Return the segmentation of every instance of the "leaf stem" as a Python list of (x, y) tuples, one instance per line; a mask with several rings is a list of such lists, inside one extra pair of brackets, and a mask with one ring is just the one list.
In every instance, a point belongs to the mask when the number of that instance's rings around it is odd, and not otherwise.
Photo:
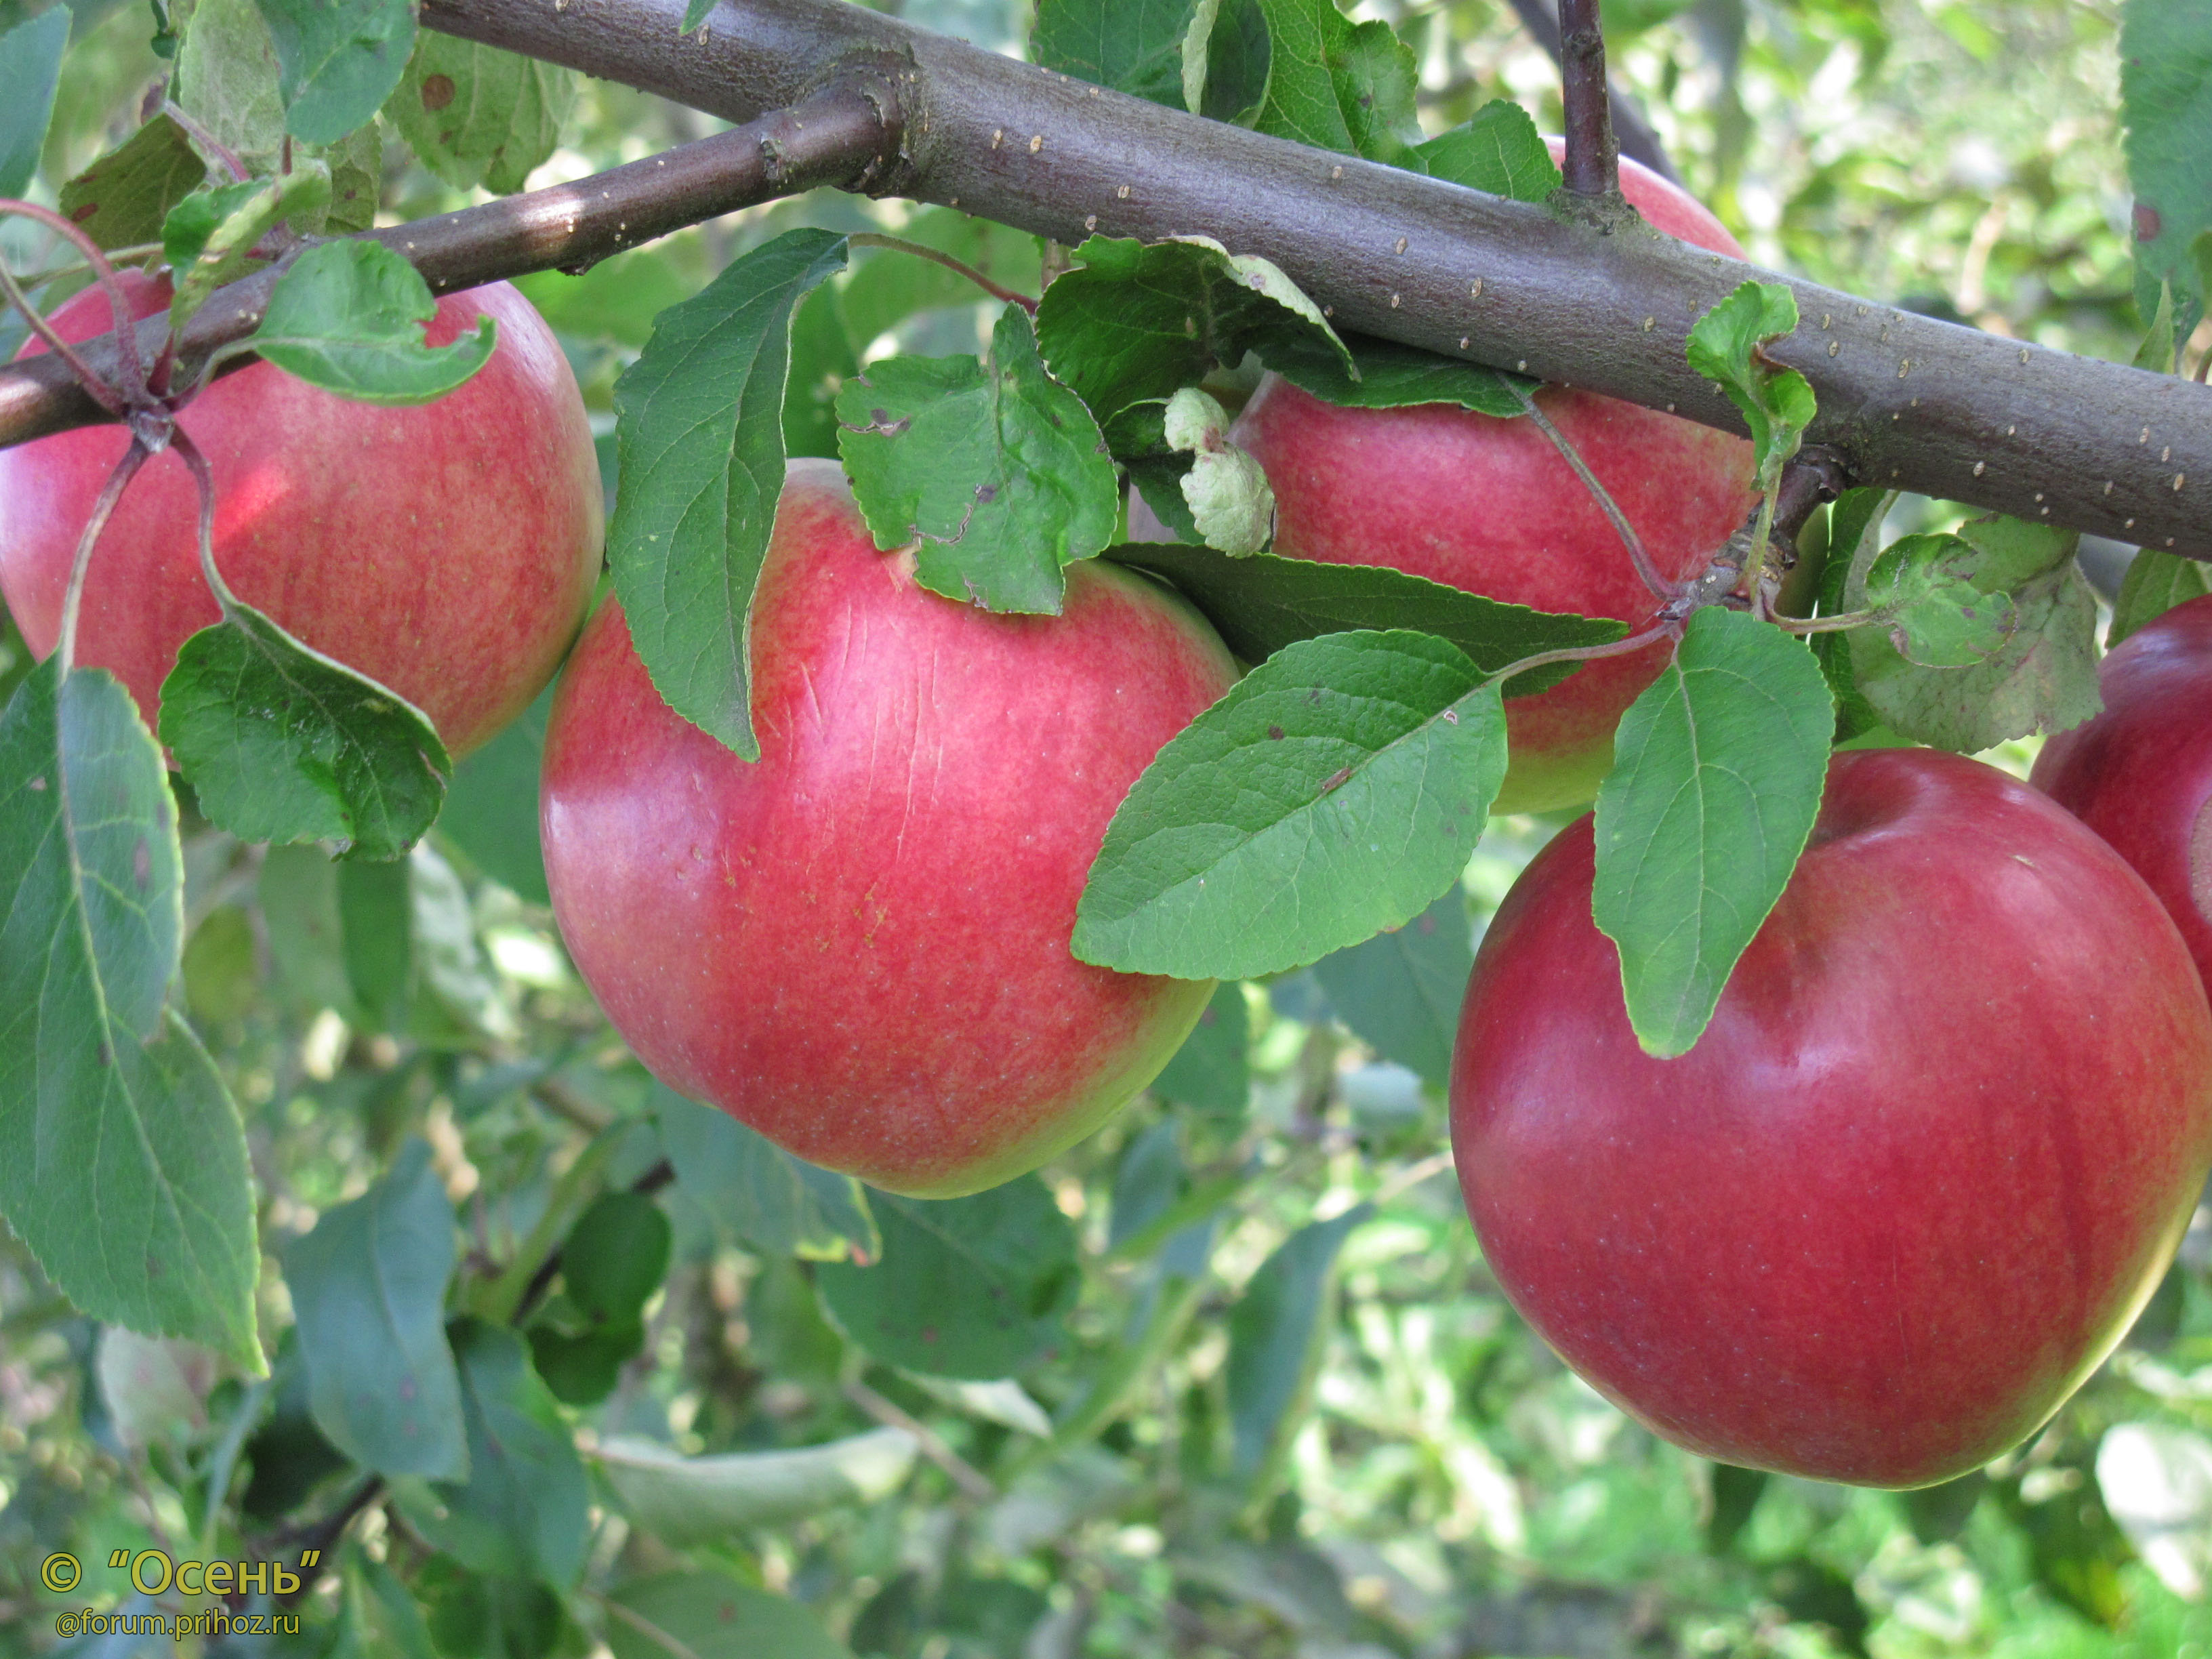
[(72, 343), (65, 341), (29, 301), (11, 270), (0, 258), (0, 288), (26, 319), (32, 330), (70, 369), (86, 390), (107, 412), (119, 416), (149, 403), (143, 369), (130, 343), (134, 320), (113, 264), (89, 236), (62, 214), (18, 198), (0, 198), (0, 215), (14, 214), (36, 220), (74, 244), (85, 256), (109, 301), (118, 347), (118, 356), (125, 370), (119, 388), (94, 370)]
[(1038, 300), (997, 283), (979, 270), (947, 253), (910, 240), (878, 233), (852, 233), (847, 239), (854, 246), (878, 247), (905, 252), (938, 264), (971, 281), (996, 300), (1019, 305), (1033, 317), (1038, 309)]
[(1680, 585), (1668, 581), (1657, 568), (1633, 526), (1575, 447), (1540, 409), (1533, 392), (1516, 380), (1506, 379), (1504, 382), (1521, 403), (1527, 416), (1560, 453), (1603, 511), (1622, 540), (1640, 579), (1655, 597), (1663, 600), (1677, 596)]
[(249, 176), (249, 172), (240, 157), (215, 137), (211, 131), (171, 99), (164, 98), (161, 112), (179, 126), (196, 145), (210, 154), (230, 175), (233, 182), (244, 182)]
[(65, 678), (73, 666), (76, 633), (91, 556), (94, 546), (122, 493), (152, 453), (143, 439), (134, 434), (131, 445), (116, 465), (96, 501), (76, 551), (64, 605), (57, 652), (61, 676)]
[(179, 427), (174, 430), (169, 442), (191, 474), (198, 489), (198, 544), (200, 565), (204, 578), (227, 619), (237, 610), (238, 599), (223, 580), (215, 562), (213, 543), (216, 493), (211, 467), (202, 453)]
[(1679, 636), (1681, 621), (1669, 617), (1644, 630), (1609, 643), (1579, 647), (1565, 647), (1537, 653), (1510, 664), (1486, 678), (1484, 687), (1498, 684), (1530, 670), (1559, 662), (1586, 661), (1632, 653), (1662, 640)]
[[(18, 280), (27, 290), (68, 276), (94, 269), (90, 259), (78, 259), (21, 276)], [(106, 250), (106, 256), (112, 264), (127, 264), (162, 252), (159, 243), (146, 243)]]

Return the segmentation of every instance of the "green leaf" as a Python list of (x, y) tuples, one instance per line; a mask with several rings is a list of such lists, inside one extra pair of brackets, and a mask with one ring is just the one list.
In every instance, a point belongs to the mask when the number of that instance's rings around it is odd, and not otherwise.
[(599, 1446), (598, 1461), (635, 1522), (664, 1542), (677, 1547), (727, 1540), (744, 1528), (783, 1526), (827, 1510), (878, 1501), (902, 1485), (919, 1449), (915, 1436), (901, 1428), (884, 1428), (826, 1443), (793, 1449), (741, 1452), (687, 1458), (653, 1442), (612, 1436)]
[(2135, 196), (2136, 292), (2143, 315), (2154, 313), (2161, 283), (2172, 284), (2175, 335), (2185, 340), (2203, 313), (2206, 300), (2203, 276), (2191, 253), (2192, 244), (2212, 225), (2212, 12), (2193, 0), (2127, 0), (2123, 9), (2119, 47), (2125, 156)]
[(395, 693), (304, 645), (252, 607), (234, 602), (225, 620), (188, 638), (163, 686), (160, 708), (161, 732), (210, 819), (247, 842), (337, 842), (341, 850), (378, 860), (401, 858), (437, 817), (453, 764), (428, 719)]
[(1290, 349), (1298, 343), (1334, 358), (1351, 374), (1351, 357), (1316, 305), (1271, 263), (1255, 256), (1235, 256), (1208, 237), (1182, 237), (1148, 245), (1132, 240), (1092, 236), (1074, 251), (1081, 264), (1053, 282), (1040, 303), (1036, 324), (1043, 359), (1103, 423), (1135, 402), (1164, 401), (1217, 367), (1236, 367), (1249, 350)]
[(463, 1477), (470, 1468), (459, 1378), (444, 1330), (444, 1298), (456, 1259), (453, 1212), (426, 1142), (416, 1137), (405, 1142), (387, 1176), (362, 1197), (325, 1212), (313, 1229), (284, 1252), (285, 1276), (297, 1320), (313, 1420), (331, 1443), (358, 1464), (388, 1476)]
[(2113, 613), (2105, 643), (2108, 652), (2136, 630), (2169, 610), (2212, 591), (2212, 574), (2203, 562), (2143, 548), (2130, 563), (2113, 606)]
[(696, 31), (712, 13), (720, 0), (686, 0), (686, 9), (679, 30), (680, 33), (688, 35)]
[(1047, 69), (1179, 109), (1182, 109), (1182, 45), (1194, 15), (1194, 0), (1039, 0), (1030, 42), (1030, 59)]
[(1486, 104), (1468, 121), (1413, 148), (1396, 165), (1452, 183), (1526, 203), (1543, 204), (1563, 183), (1563, 177), (1534, 120), (1520, 105), (1497, 99)]
[(434, 1555), (416, 1571), (410, 1583), (425, 1608), (427, 1630), (435, 1652), (447, 1659), (548, 1659), (561, 1650), (564, 1629), (561, 1601), (544, 1585), (531, 1578), (509, 1575), (478, 1575), (449, 1556)]
[(319, 161), (304, 160), (292, 171), (265, 181), (248, 181), (192, 193), (176, 205), (163, 223), (162, 241), (176, 281), (169, 312), (172, 330), (180, 330), (218, 287), (246, 274), (253, 252), (265, 234), (282, 221), (303, 214), (320, 216), (330, 203), (331, 176), (327, 167)]
[(538, 904), (550, 903), (540, 840), (538, 800), (543, 746), (553, 692), (550, 686), (516, 721), (455, 768), (437, 823), (438, 830), (478, 870), (525, 899)]
[(1534, 380), (1375, 337), (1346, 332), (1340, 337), (1352, 359), (1353, 372), (1347, 374), (1338, 358), (1304, 342), (1275, 342), (1261, 349), (1267, 365), (1304, 390), (1339, 405), (1380, 409), (1443, 402), (1502, 418), (1518, 418), (1527, 410), (1515, 387), (1534, 388)]
[[(866, 348), (884, 333), (918, 313), (945, 307), (972, 306), (985, 299), (981, 291), (965, 275), (894, 248), (863, 250), (838, 296), (854, 346)], [(946, 208), (933, 207), (919, 212), (899, 228), (900, 239), (946, 253), (1009, 289), (1034, 294), (1041, 289), (1042, 255), (1037, 237)]]
[(274, 40), (256, 0), (195, 0), (177, 58), (173, 91), (174, 100), (219, 143), (243, 161), (251, 173), (274, 173), (285, 137), (284, 113)]
[(1183, 45), (1182, 90), (1184, 108), (1205, 117), (1249, 126), (1255, 120), (1266, 94), (1271, 53), (1267, 20), (1261, 0), (1198, 0)]
[(56, 7), (0, 34), (0, 197), (21, 198), (35, 175), (54, 103), (62, 59), (70, 38), (71, 15), (67, 7)]
[[(2019, 621), (2005, 645), (1971, 668), (1923, 668), (1906, 659), (1881, 630), (1862, 629), (1848, 635), (1854, 683), (1881, 720), (1905, 738), (1970, 754), (2034, 732), (2063, 730), (2093, 716), (2102, 706), (2097, 684), (2096, 600), (2074, 560), (2078, 537), (2053, 526), (1990, 518), (1961, 525), (1958, 535), (1974, 548), (1977, 557), (1957, 561), (1967, 580), (1982, 593), (2008, 592)], [(1847, 602), (1863, 605), (1871, 559), (1863, 546), (1845, 591)]]
[(851, 1659), (848, 1650), (828, 1633), (817, 1613), (796, 1601), (749, 1584), (722, 1571), (703, 1570), (669, 1573), (624, 1583), (607, 1597), (606, 1640), (616, 1659)]
[[(1262, 661), (1293, 643), (1350, 629), (1411, 629), (1435, 635), (1457, 647), (1486, 675), (1538, 653), (1612, 642), (1626, 635), (1626, 625), (1614, 619), (1545, 613), (1474, 595), (1391, 568), (1296, 560), (1266, 555), (1236, 559), (1212, 549), (1182, 544), (1135, 543), (1109, 548), (1104, 557), (1165, 577), (1207, 617), (1234, 654), (1248, 661)], [(1505, 684), (1508, 697), (1533, 694), (1557, 684), (1576, 670), (1567, 662), (1527, 671)]]
[(410, 1521), (424, 1539), (480, 1573), (517, 1578), (538, 1577), (557, 1588), (573, 1584), (582, 1565), (588, 1537), (587, 1481), (556, 1404), (528, 1366), (523, 1340), (512, 1330), (471, 1318), (456, 1321), (447, 1331), (459, 1370), (467, 1438), (468, 1475), (465, 1482), (398, 1481), (394, 1489)]
[(1195, 1028), (1151, 1085), (1152, 1092), (1164, 1099), (1209, 1113), (1242, 1115), (1247, 1107), (1249, 1086), (1249, 1014), (1241, 982), (1226, 981), (1218, 985)]
[(1266, 94), (1256, 121), (1257, 131), (1318, 148), (1394, 163), (1422, 138), (1415, 106), (1417, 70), (1413, 53), (1383, 21), (1353, 24), (1331, 0), (1261, 0), (1271, 46)]
[(1063, 599), (1064, 566), (1095, 554), (1113, 538), (1119, 511), (1118, 480), (1095, 422), (1079, 398), (1045, 374), (1027, 313), (1009, 303), (996, 326), (988, 364), (970, 357), (886, 359), (846, 383), (836, 401), (840, 450), (860, 507), (880, 549), (916, 543), (918, 581), (933, 592), (1000, 611), (1058, 614)]
[(1233, 980), (1290, 969), (1412, 919), (1458, 876), (1480, 834), (1506, 765), (1504, 715), (1498, 692), (1456, 647), (1427, 635), (1401, 631), (1334, 634), (1291, 645), (1255, 670), (1168, 744), (1140, 777), (1113, 819), (1080, 902), (1072, 947), (1080, 959), (1128, 971)]
[(2144, 339), (2133, 357), (2133, 366), (2162, 374), (2173, 374), (2180, 365), (2177, 352), (2181, 343), (2175, 336), (2172, 284), (2169, 281), (2160, 282), (2155, 308)]
[(884, 1248), (876, 1266), (827, 1263), (817, 1270), (817, 1285), (826, 1306), (851, 1340), (885, 1363), (930, 1375), (988, 1381), (1015, 1375), (1066, 1341), (1062, 1316), (1073, 1304), (1079, 1282), (1073, 1231), (1042, 1181), (1028, 1176), (969, 1197), (927, 1201), (879, 1193), (871, 1197)]
[(416, 16), (410, 0), (258, 0), (276, 48), (288, 131), (309, 143), (334, 143), (371, 120), (398, 82), (408, 64), (416, 38)]
[(1313, 969), (1338, 1017), (1383, 1059), (1405, 1066), (1439, 1091), (1446, 1086), (1462, 1004), (1473, 963), (1472, 931), (1464, 896), (1456, 884), (1405, 926), (1322, 959)]
[(824, 230), (791, 231), (736, 259), (698, 295), (660, 314), (652, 341), (616, 385), (622, 484), (608, 537), (609, 558), (635, 649), (671, 708), (749, 760), (759, 755), (749, 710), (750, 606), (785, 477), (783, 420), (793, 313), (804, 296), (846, 263), (846, 239)]
[(325, 1659), (438, 1659), (421, 1607), (407, 1587), (389, 1567), (368, 1554), (355, 1540), (345, 1547), (345, 1577), (340, 1616), (342, 1633)]
[(665, 1278), (669, 1262), (672, 1234), (666, 1215), (650, 1196), (635, 1191), (602, 1194), (579, 1218), (562, 1247), (561, 1272), (568, 1299), (588, 1319), (606, 1325), (635, 1322)]
[(1185, 387), (1174, 394), (1164, 410), (1163, 441), (1173, 451), (1190, 453), (1192, 459), (1178, 484), (1195, 530), (1204, 544), (1237, 557), (1261, 551), (1273, 538), (1276, 514), (1274, 495), (1256, 459), (1226, 439), (1230, 417), (1218, 403), (1196, 388)]
[(105, 250), (158, 240), (167, 213), (201, 184), (207, 169), (179, 126), (164, 114), (143, 125), (125, 144), (96, 161), (64, 185), (59, 194), (59, 210)]
[(531, 172), (552, 155), (577, 95), (579, 79), (574, 71), (541, 60), (426, 29), (419, 32), (407, 69), (383, 106), (384, 116), (397, 127), (424, 164), (445, 183), (464, 190), (481, 184), (496, 195), (520, 191)]
[[(1847, 599), (1853, 568), (1866, 568), (1859, 556), (1863, 544), (1869, 548), (1865, 557), (1870, 561), (1879, 546), (1880, 530), (1898, 492), (1860, 488), (1845, 491), (1831, 509), (1817, 610), (1821, 616), (1839, 616), (1852, 609)], [(1847, 742), (1881, 726), (1881, 718), (1859, 693), (1852, 669), (1850, 633), (1831, 631), (1810, 635), (1811, 646), (1827, 680), (1837, 705), (1836, 744)]]
[(1910, 662), (1929, 667), (1964, 667), (1978, 664), (2002, 647), (2017, 626), (2018, 618), (2008, 596), (2000, 592), (1984, 593), (1966, 576), (1979, 557), (1971, 544), (1953, 535), (1925, 535), (1904, 538), (1884, 551), (1867, 571), (1865, 602), (1887, 626), (1893, 647)]
[(860, 370), (860, 363), (840, 308), (840, 296), (834, 285), (823, 285), (807, 296), (795, 311), (791, 331), (790, 360), (782, 420), (787, 456), (837, 459), (841, 431), (836, 408), (837, 397)]
[(1226, 1386), (1233, 1435), (1232, 1470), (1240, 1480), (1263, 1486), (1306, 1418), (1305, 1409), (1327, 1346), (1330, 1322), (1325, 1316), (1333, 1286), (1336, 1261), (1346, 1235), (1373, 1215), (1372, 1206), (1363, 1204), (1330, 1220), (1313, 1223), (1294, 1233), (1254, 1273), (1229, 1316)]
[(495, 345), (496, 323), (483, 317), (476, 329), (439, 348), (426, 345), (423, 326), (435, 315), (435, 302), (422, 276), (401, 256), (375, 242), (346, 240), (308, 248), (278, 278), (263, 320), (248, 340), (257, 353), (301, 380), (347, 398), (384, 405), (412, 405), (434, 400), (466, 381), (487, 362)]
[(1762, 348), (1768, 342), (1793, 333), (1800, 322), (1795, 295), (1784, 284), (1747, 281), (1694, 324), (1686, 343), (1687, 362), (1695, 371), (1717, 383), (1743, 415), (1750, 428), (1761, 489), (1771, 489), (1784, 464), (1796, 454), (1815, 410), (1814, 393), (1802, 374), (1766, 360)]
[(726, 1113), (686, 1099), (657, 1085), (647, 1103), (683, 1192), (736, 1237), (761, 1254), (838, 1261), (849, 1256), (866, 1261), (880, 1258), (883, 1246), (864, 1188), (853, 1178), (797, 1159)]
[(1674, 662), (1624, 714), (1616, 739), (1616, 761), (1596, 796), (1595, 921), (1619, 947), (1629, 1019), (1644, 1051), (1662, 1058), (1686, 1054), (1705, 1028), (1735, 965), (1780, 896), (1809, 836), (1821, 799), (1834, 716), (1828, 687), (1810, 653), (1793, 636), (1746, 613), (1709, 606), (1692, 615)]
[(407, 863), (349, 861), (336, 866), (336, 894), (345, 975), (352, 994), (354, 1018), (369, 1030), (403, 1034), (409, 1030), (416, 975), (413, 945), (411, 869)]
[(0, 1211), (58, 1288), (88, 1315), (151, 1334), (183, 1336), (217, 1350), (257, 1374), (263, 1369), (252, 1302), (259, 1261), (246, 1143), (236, 1109), (205, 1050), (164, 1000), (181, 957), (182, 872), (176, 815), (158, 749), (127, 691), (104, 670), (78, 670), (64, 679), (52, 657), (21, 684), (0, 720)]

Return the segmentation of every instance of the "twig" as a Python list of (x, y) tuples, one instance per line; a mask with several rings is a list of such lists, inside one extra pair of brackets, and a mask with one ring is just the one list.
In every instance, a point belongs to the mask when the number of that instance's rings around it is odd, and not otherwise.
[(854, 1379), (844, 1383), (844, 1393), (857, 1407), (880, 1424), (902, 1429), (914, 1436), (921, 1452), (945, 1472), (966, 1495), (981, 1504), (996, 1499), (999, 1491), (993, 1482), (951, 1449), (934, 1431), (860, 1381)]
[[(1644, 117), (1632, 96), (1608, 81), (1613, 125), (1618, 137), (1619, 151), (1679, 186), (1682, 181), (1661, 142)], [(1510, 0), (1514, 10), (1527, 31), (1557, 64), (1562, 59), (1563, 41), (1557, 13), (1549, 0)]]
[(877, 247), (900, 252), (932, 261), (969, 280), (993, 297), (1002, 301), (1018, 304), (1034, 317), (1038, 307), (1037, 299), (997, 283), (976, 269), (945, 252), (905, 239), (876, 233), (854, 233), (847, 237), (852, 246)]
[(1559, 55), (1565, 112), (1565, 188), (1576, 195), (1592, 198), (1609, 197), (1619, 190), (1618, 147), (1612, 120), (1612, 106), (1599, 0), (1560, 0), (1561, 51)]

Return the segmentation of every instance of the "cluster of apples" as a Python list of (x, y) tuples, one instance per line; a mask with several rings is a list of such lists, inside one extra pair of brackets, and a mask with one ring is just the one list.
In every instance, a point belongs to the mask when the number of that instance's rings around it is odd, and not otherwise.
[[(2049, 746), (2036, 780), (2071, 810), (1978, 763), (1923, 750), (1839, 755), (1810, 848), (1691, 1054), (1662, 1062), (1640, 1052), (1623, 1012), (1617, 956), (1591, 921), (1592, 838), (1585, 818), (1532, 863), (1488, 931), (1468, 989), (1449, 1092), (1461, 1182), (1490, 1263), (1512, 1302), (1589, 1381), (1668, 1438), (1725, 1461), (1881, 1486), (1925, 1485), (1971, 1469), (2032, 1433), (2116, 1343), (2172, 1252), (2212, 1159), (2212, 926), (2197, 907), (2212, 823), (2212, 600), (2172, 612), (2109, 659), (2104, 717)], [(1078, 897), (1115, 808), (1160, 747), (1231, 685), (1238, 669), (1206, 621), (1173, 593), (1114, 566), (1075, 566), (1060, 617), (996, 616), (927, 592), (906, 552), (878, 551), (834, 464), (791, 465), (750, 623), (758, 762), (746, 763), (672, 712), (654, 690), (610, 599), (569, 653), (544, 752), (541, 823), (554, 909), (578, 968), (639, 1057), (672, 1087), (726, 1109), (796, 1154), (903, 1194), (951, 1197), (1034, 1170), (1141, 1091), (1191, 1031), (1212, 988), (1091, 968), (1068, 951)], [(483, 741), (536, 696), (581, 623), (601, 564), (601, 497), (587, 422), (559, 347), (520, 296), (500, 284), (442, 301), (433, 343), (489, 312), (501, 329), (491, 365), (456, 394), (417, 410), (344, 404), (258, 365), (216, 385), (183, 418), (216, 467), (217, 561), (241, 598), (424, 708), (457, 754)], [(1537, 608), (1644, 621), (1652, 605), (1589, 493), (1530, 424), (1443, 407), (1340, 410), (1269, 379), (1231, 430), (1271, 477), (1284, 555), (1397, 568)], [(1747, 444), (1592, 393), (1547, 387), (1543, 406), (1635, 523), (1665, 574), (1693, 574), (1741, 522), (1751, 497)], [(115, 671), (149, 717), (177, 647), (216, 614), (198, 579), (185, 475), (157, 464), (125, 498), (92, 567), (77, 660)], [(125, 439), (111, 427), (0, 452), (0, 589), (34, 650), (52, 650), (76, 536)], [(1614, 723), (1665, 664), (1663, 649), (1602, 662), (1510, 708), (1506, 811), (1585, 804), (1609, 763)], [(1702, 206), (1626, 161), (1624, 189), (1659, 228), (1731, 255), (1741, 251)], [(104, 302), (87, 295), (55, 319), (76, 338), (106, 327)], [(167, 294), (138, 283), (143, 315)]]

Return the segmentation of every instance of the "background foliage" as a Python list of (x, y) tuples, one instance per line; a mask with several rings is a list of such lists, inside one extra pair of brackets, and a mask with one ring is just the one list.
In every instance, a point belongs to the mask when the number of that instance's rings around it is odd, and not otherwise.
[[(1449, 1173), (1439, 1088), (1473, 936), (1555, 822), (1498, 820), (1452, 894), (1412, 924), (1269, 985), (1230, 985), (1152, 1095), (1036, 1177), (946, 1206), (863, 1194), (650, 1085), (568, 969), (545, 904), (533, 809), (541, 710), (459, 769), (438, 833), (404, 865), (331, 864), (313, 848), (248, 848), (187, 812), (185, 1000), (246, 1115), (264, 1255), (256, 1310), (272, 1375), (79, 1318), (11, 1240), (0, 1257), (0, 1645), (46, 1651), (58, 1607), (37, 1567), (66, 1548), (88, 1570), (76, 1606), (143, 1605), (105, 1564), (113, 1550), (297, 1558), (357, 1500), (369, 1510), (315, 1586), (298, 1641), (209, 1644), (206, 1650), (470, 1656), (669, 1652), (656, 1630), (703, 1656), (1445, 1656), (2212, 1655), (2212, 1219), (2199, 1224), (2135, 1336), (2041, 1437), (1984, 1477), (1908, 1498), (1767, 1479), (1693, 1460), (1631, 1425), (1522, 1328), (1485, 1272)], [(1865, 294), (2067, 349), (2125, 358), (2137, 337), (2118, 114), (2118, 7), (2098, 0), (1625, 0), (1607, 9), (1616, 58), (1686, 175), (1761, 259)], [(375, 143), (351, 154), (387, 222), (586, 173), (713, 130), (694, 112), (426, 35)], [(896, 228), (1034, 292), (1037, 245), (950, 214), (823, 193), (702, 227), (591, 270), (522, 283), (558, 330), (599, 422), (613, 484), (612, 387), (662, 310), (781, 230)], [(947, 272), (861, 250), (799, 307), (786, 428), (794, 453), (832, 454), (842, 379), (888, 352), (975, 352), (1000, 316)], [(82, 0), (33, 194), (44, 201), (129, 135), (164, 62), (145, 7)], [(1437, 132), (1503, 94), (1557, 127), (1556, 74), (1502, 5), (1378, 6), (1417, 50), (1422, 120)], [(1016, 50), (1027, 20), (1000, 0), (911, 0), (912, 21)], [(437, 73), (500, 85), (490, 124), (431, 131), (413, 115)], [(20, 270), (54, 255), (15, 220), (0, 234)], [(29, 667), (13, 629), (0, 635), (0, 697)], [(1954, 521), (1944, 504), (1906, 501), (1892, 529)], [(0, 30), (46, 9), (5, 0)]]

